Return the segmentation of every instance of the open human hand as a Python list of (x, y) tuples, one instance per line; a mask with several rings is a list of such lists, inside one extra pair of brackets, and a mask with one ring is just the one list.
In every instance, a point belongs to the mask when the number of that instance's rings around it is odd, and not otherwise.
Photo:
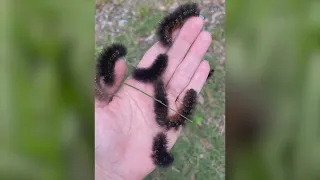
[[(142, 179), (148, 174), (154, 170), (155, 166), (151, 158), (153, 137), (162, 130), (155, 120), (155, 116), (153, 108), (153, 99), (137, 90), (138, 89), (148, 94), (153, 95), (153, 85), (144, 83), (135, 80), (130, 76), (125, 80), (125, 84), (120, 85), (125, 74), (126, 68), (125, 62), (121, 59), (116, 62), (115, 69), (115, 84), (111, 91), (114, 91), (117, 87), (122, 86), (115, 94), (110, 102), (104, 102), (98, 99), (95, 100), (95, 179), (128, 180)], [(168, 65), (162, 77), (165, 85), (169, 103), (169, 107), (175, 110), (179, 109), (184, 96), (188, 89), (193, 89), (199, 93), (204, 85), (210, 70), (209, 63), (202, 60), (211, 43), (212, 38), (209, 32), (202, 31), (203, 23), (203, 19), (199, 17), (193, 17), (188, 19), (181, 29), (174, 32), (174, 44), (169, 48), (165, 48), (158, 42), (153, 45), (146, 53), (138, 65), (138, 67), (149, 67), (160, 53), (166, 53), (168, 56)], [(170, 150), (176, 141), (181, 130), (181, 127), (178, 131), (170, 130), (166, 133), (168, 138), (168, 146)], [(170, 114), (176, 113), (169, 110)]]

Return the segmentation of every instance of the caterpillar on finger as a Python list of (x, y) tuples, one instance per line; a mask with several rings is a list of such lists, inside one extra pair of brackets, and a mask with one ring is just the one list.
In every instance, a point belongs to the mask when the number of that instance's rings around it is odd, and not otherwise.
[(197, 3), (187, 3), (182, 5), (181, 5), (175, 10), (171, 13), (170, 13), (165, 17), (163, 19), (159, 24), (158, 28), (157, 29), (157, 33), (156, 33), (161, 44), (165, 47), (169, 47), (171, 46), (173, 42), (172, 33), (176, 30), (182, 27), (186, 20), (190, 18), (191, 17), (195, 17), (200, 15), (200, 10)]
[(97, 76), (98, 78), (102, 78), (103, 83), (109, 86), (112, 86), (114, 83), (115, 79), (114, 70), (116, 61), (121, 57), (125, 56), (127, 54), (127, 50), (125, 46), (121, 44), (111, 44), (113, 45), (104, 48), (100, 54), (97, 61), (96, 72), (97, 70)]
[(99, 99), (104, 99), (109, 98), (110, 94), (107, 93), (107, 87), (112, 88), (110, 87), (114, 86), (115, 80), (115, 73), (114, 71), (116, 62), (122, 57), (126, 55), (127, 54), (127, 50), (125, 46), (121, 44), (112, 44), (112, 45), (104, 47), (98, 56), (97, 61), (96, 67), (95, 86), (95, 96)]

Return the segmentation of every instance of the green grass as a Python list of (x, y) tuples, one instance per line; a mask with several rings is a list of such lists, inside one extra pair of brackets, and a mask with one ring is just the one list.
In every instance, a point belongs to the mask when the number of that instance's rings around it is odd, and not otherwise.
[[(183, 135), (179, 139), (171, 151), (175, 157), (175, 161), (172, 167), (165, 169), (158, 168), (144, 179), (151, 180), (162, 179), (160, 180), (171, 179), (180, 180), (187, 179), (225, 179), (224, 165), (225, 165), (224, 139), (217, 131), (219, 122), (224, 115), (225, 93), (224, 94), (225, 80), (225, 71), (224, 66), (217, 61), (217, 57), (213, 55), (213, 46), (212, 44), (204, 59), (208, 60), (211, 66), (216, 69), (215, 73), (202, 90), (201, 94), (204, 99), (204, 103), (199, 105), (196, 113), (193, 119), (194, 123), (189, 123), (183, 131)], [(115, 42), (122, 43), (126, 45), (128, 49), (127, 62), (132, 65), (128, 66), (127, 75), (132, 71), (132, 66), (138, 63), (150, 45), (137, 43), (136, 39), (140, 37), (147, 37), (154, 34), (158, 23), (164, 15), (162, 12), (151, 9), (146, 6), (138, 7), (137, 19), (129, 19), (128, 25), (124, 32), (120, 33), (114, 38), (106, 33), (105, 41), (110, 43)], [(210, 29), (208, 31), (212, 33), (216, 41), (222, 39), (223, 29), (214, 30)]]
[(147, 17), (151, 7), (150, 6), (149, 4), (145, 4), (143, 5), (137, 6), (137, 9), (138, 17), (141, 18)]
[(224, 29), (220, 28), (215, 28), (217, 29), (212, 29), (211, 34), (212, 34), (212, 38), (216, 40), (221, 40), (224, 36)]
[(161, 20), (161, 13), (160, 13), (156, 11), (149, 11), (146, 13), (151, 15), (147, 15), (141, 16), (139, 19), (144, 23), (139, 23), (137, 26), (134, 30), (137, 34), (138, 35), (142, 37), (149, 35), (152, 33), (154, 33), (159, 21)]

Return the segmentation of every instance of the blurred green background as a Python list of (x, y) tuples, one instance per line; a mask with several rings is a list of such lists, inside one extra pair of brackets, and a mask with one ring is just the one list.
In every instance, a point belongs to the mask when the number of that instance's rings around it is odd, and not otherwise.
[(0, 153), (0, 179), (60, 180), (65, 179), (92, 179), (94, 167), (94, 118), (92, 85), (94, 76), (94, 23), (93, 19), (94, 11), (94, 2), (73, 0), (67, 1), (57, 0), (53, 1), (31, 0), (29, 1), (1, 1), (1, 51), (1, 69), (0, 74), (1, 84)]
[[(199, 0), (194, 2), (198, 2), (204, 16), (206, 17), (205, 21), (204, 30), (211, 32), (212, 36), (214, 40), (204, 58), (209, 62), (211, 67), (215, 69), (215, 73), (205, 86), (201, 92), (199, 105), (196, 113), (193, 119), (194, 123), (189, 123), (186, 127), (171, 151), (175, 157), (174, 165), (167, 169), (158, 168), (144, 179), (153, 180), (160, 180), (209, 179), (223, 180), (225, 176), (224, 128), (225, 115), (225, 51), (224, 20), (225, 14), (223, 1), (211, 1)], [(146, 51), (157, 41), (155, 34), (156, 29), (159, 22), (167, 13), (174, 10), (178, 5), (189, 1), (178, 0), (110, 0), (101, 0), (96, 2), (95, 28), (96, 48), (96, 56), (104, 45), (109, 45), (114, 42), (119, 42), (124, 44), (128, 49), (128, 54), (126, 57), (128, 66), (127, 75), (131, 74), (133, 66), (137, 65)]]
[[(261, 179), (284, 180), (313, 180), (320, 179), (320, 94), (320, 10), (320, 1), (285, 0), (281, 1), (229, 0), (226, 4), (227, 19), (226, 23), (227, 65), (227, 86), (236, 89), (241, 86), (245, 85), (249, 88), (256, 89), (255, 93), (267, 100), (263, 101), (268, 118), (264, 119), (270, 125), (263, 127), (266, 132), (254, 146), (238, 154), (237, 158), (231, 160), (237, 165), (229, 169), (229, 161), (227, 161), (227, 179), (252, 180)], [(226, 111), (227, 122), (237, 120), (228, 118), (233, 112)], [(227, 94), (227, 103), (238, 103), (233, 99), (229, 99)], [(227, 123), (226, 127), (228, 135), (229, 124)], [(227, 155), (231, 149), (227, 149)], [(226, 138), (227, 144), (230, 139)], [(249, 95), (247, 99), (253, 98)]]

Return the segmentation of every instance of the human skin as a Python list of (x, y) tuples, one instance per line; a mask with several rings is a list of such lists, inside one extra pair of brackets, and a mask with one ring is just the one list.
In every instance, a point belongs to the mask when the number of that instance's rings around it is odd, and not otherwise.
[[(123, 84), (109, 103), (95, 99), (95, 180), (140, 180), (154, 170), (155, 166), (151, 158), (153, 139), (158, 132), (163, 131), (156, 123), (153, 107), (153, 99), (131, 87)], [(201, 60), (211, 44), (212, 39), (210, 33), (202, 31), (203, 21), (200, 17), (192, 17), (186, 21), (183, 27), (174, 33), (174, 44), (169, 48), (164, 48), (158, 41), (147, 51), (138, 65), (138, 67), (149, 67), (155, 59), (159, 53), (167, 53), (169, 59), (167, 68), (162, 77), (166, 86), (170, 108), (177, 110), (181, 105), (184, 95), (188, 89), (194, 89), (199, 93), (206, 81), (207, 76), (210, 70), (209, 62)], [(153, 88), (151, 84), (145, 84), (128, 77), (124, 82), (139, 89), (148, 94), (153, 96)], [(124, 76), (126, 69), (126, 64), (121, 58), (115, 65), (116, 86), (119, 86)], [(170, 129), (167, 133), (169, 150), (174, 145), (182, 128), (177, 131)], [(169, 114), (175, 114), (172, 110)]]

